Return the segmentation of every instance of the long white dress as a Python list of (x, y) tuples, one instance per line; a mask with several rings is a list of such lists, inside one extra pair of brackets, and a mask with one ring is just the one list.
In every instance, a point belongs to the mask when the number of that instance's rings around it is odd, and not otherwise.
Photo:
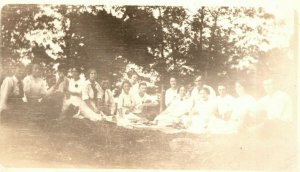
[(122, 126), (128, 128), (130, 128), (134, 126), (134, 124), (140, 120), (142, 119), (136, 115), (132, 113), (128, 107), (133, 107), (135, 104), (133, 96), (129, 93), (130, 94), (126, 94), (122, 89), (122, 93), (119, 96), (117, 102), (118, 111), (117, 116), (117, 125)]
[[(79, 107), (80, 107), (80, 111), (82, 116), (85, 118), (89, 119), (92, 121), (98, 121), (103, 120), (103, 113), (100, 112), (99, 114), (94, 111), (96, 108), (96, 104), (95, 99), (101, 99), (103, 96), (103, 91), (100, 86), (96, 81), (95, 83), (96, 85), (97, 97), (94, 97), (94, 92), (91, 86), (91, 82), (89, 81), (90, 80), (86, 81), (82, 91), (82, 100)], [(89, 102), (92, 107), (93, 109), (86, 104), (85, 100)]]
[[(70, 105), (76, 106), (74, 107), (79, 107), (79, 106), (82, 102), (81, 96), (83, 87), (84, 87), (85, 81), (80, 79), (79, 80), (69, 79), (68, 80), (68, 91), (71, 93), (69, 97), (67, 97), (64, 99), (63, 108), (62, 108), (64, 112)], [(75, 115), (78, 116), (78, 114)]]
[(176, 97), (172, 102), (167, 109), (160, 113), (154, 120), (155, 124), (156, 122), (158, 126), (167, 126), (179, 123), (186, 125), (188, 116), (188, 112), (190, 111), (192, 104), (191, 99), (186, 97), (182, 98), (181, 98), (178, 96), (176, 96)]
[(217, 109), (216, 102), (213, 100), (209, 100), (203, 101), (205, 100), (198, 100), (200, 101), (196, 102), (194, 109), (195, 110), (193, 115), (191, 117), (191, 124), (189, 128), (188, 127), (188, 131), (195, 133), (206, 133), (208, 130), (210, 120), (214, 114), (215, 114)]
[(167, 108), (169, 105), (171, 105), (171, 103), (177, 98), (178, 92), (177, 94), (177, 89), (174, 90), (173, 88), (169, 88), (169, 90), (168, 88), (165, 94), (165, 104)]
[(216, 99), (217, 106), (218, 112), (218, 116), (222, 119), (226, 120), (226, 119), (230, 118), (230, 116), (232, 112), (235, 100), (234, 99), (231, 95), (225, 95), (224, 97), (218, 96)]

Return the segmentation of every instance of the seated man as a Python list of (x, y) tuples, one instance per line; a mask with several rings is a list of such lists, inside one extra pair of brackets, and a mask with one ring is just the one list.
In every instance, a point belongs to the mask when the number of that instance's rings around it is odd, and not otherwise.
[(14, 105), (22, 103), (22, 97), (24, 96), (22, 80), (24, 76), (25, 70), (23, 65), (17, 65), (13, 72), (13, 75), (5, 78), (2, 83), (0, 93), (0, 121), (1, 119), (1, 114), (6, 110), (7, 110), (11, 109)]
[(108, 79), (104, 79), (101, 83), (101, 87), (103, 91), (103, 95), (100, 107), (101, 111), (106, 115), (114, 115), (116, 112), (116, 107), (114, 99), (112, 92), (109, 87), (110, 87), (110, 84)]
[(140, 117), (150, 120), (152, 120), (154, 119), (156, 114), (158, 114), (158, 105), (159, 105), (158, 101), (154, 98), (150, 96), (146, 93), (147, 89), (147, 84), (144, 82), (143, 82), (139, 84), (139, 90), (138, 94), (133, 95), (134, 102), (135, 106), (133, 112), (135, 114)]

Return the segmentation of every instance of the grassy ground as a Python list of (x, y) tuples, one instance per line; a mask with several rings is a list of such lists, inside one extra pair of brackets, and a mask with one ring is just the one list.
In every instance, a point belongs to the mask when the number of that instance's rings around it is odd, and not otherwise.
[(71, 119), (65, 119), (61, 121), (57, 121), (43, 115), (26, 113), (24, 109), (20, 109), (12, 112), (4, 117), (0, 130), (0, 164), (6, 167), (49, 167), (72, 168), (135, 168), (168, 169), (224, 169), (233, 170), (237, 169), (241, 170), (245, 169), (256, 170), (268, 170), (277, 169), (281, 170), (292, 169), (296, 166), (296, 145), (295, 138), (290, 135), (284, 135), (280, 137), (272, 138), (260, 138), (256, 136), (218, 135), (195, 135), (186, 133), (172, 134), (166, 134), (161, 132), (142, 129), (136, 130), (125, 129), (106, 122), (92, 122), (88, 120)]

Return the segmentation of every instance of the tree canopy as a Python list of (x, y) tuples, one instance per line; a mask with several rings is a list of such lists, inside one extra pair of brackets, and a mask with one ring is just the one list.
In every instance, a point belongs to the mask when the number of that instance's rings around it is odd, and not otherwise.
[[(230, 81), (242, 76), (244, 78), (273, 73), (289, 73), (288, 66), (293, 63), (293, 59), (288, 59), (289, 47), (289, 34), (284, 31), (286, 24), (261, 8), (207, 7), (199, 7), (196, 12), (182, 7), (154, 6), (84, 6), (61, 5), (57, 6), (41, 5), (6, 5), (2, 10), (1, 28), (2, 32), (2, 49), (3, 71), (8, 71), (10, 65), (20, 62), (27, 64), (32, 62), (44, 64), (46, 73), (53, 70), (53, 66), (59, 64), (66, 67), (77, 66), (85, 69), (93, 67), (99, 70), (100, 76), (110, 77), (115, 83), (123, 76), (127, 64), (135, 64), (142, 67), (144, 72), (150, 72), (158, 74), (157, 82), (167, 84), (168, 78), (172, 75), (182, 78), (182, 82), (186, 83), (191, 81), (197, 74), (202, 74), (207, 78), (207, 82), (216, 83), (225, 80)], [(279, 61), (280, 65), (271, 64)]]

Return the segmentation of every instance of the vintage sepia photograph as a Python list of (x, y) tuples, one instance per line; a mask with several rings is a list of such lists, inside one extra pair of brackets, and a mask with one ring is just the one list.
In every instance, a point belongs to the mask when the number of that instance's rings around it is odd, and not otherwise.
[(190, 170), (265, 170), (294, 171), (297, 167), (297, 80), (299, 11), (289, 8), (250, 6), (223, 6), (191, 5), (187, 6), (117, 5), (100, 5), (52, 4), (47, 4), (6, 4), (2, 6), (0, 20), (0, 61), (0, 168), (20, 168), (141, 169)]

